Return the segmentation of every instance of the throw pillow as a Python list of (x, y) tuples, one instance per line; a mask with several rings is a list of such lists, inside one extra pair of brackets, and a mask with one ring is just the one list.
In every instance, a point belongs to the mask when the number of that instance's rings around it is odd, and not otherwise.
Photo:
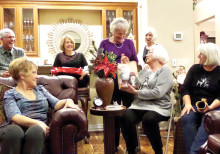
[(0, 125), (1, 125), (5, 122), (6, 122), (4, 111), (3, 104), (4, 93), (8, 90), (12, 88), (13, 87), (10, 87), (0, 83)]

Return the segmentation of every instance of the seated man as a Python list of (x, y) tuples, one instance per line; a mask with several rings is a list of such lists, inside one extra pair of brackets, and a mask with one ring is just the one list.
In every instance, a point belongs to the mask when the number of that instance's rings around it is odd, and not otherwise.
[(13, 31), (11, 29), (5, 28), (0, 31), (0, 40), (2, 41), (2, 45), (0, 47), (0, 76), (3, 77), (9, 77), (10, 75), (8, 71), (9, 65), (11, 61), (19, 57), (25, 56), (24, 50), (20, 48), (14, 47), (15, 41), (15, 35)]

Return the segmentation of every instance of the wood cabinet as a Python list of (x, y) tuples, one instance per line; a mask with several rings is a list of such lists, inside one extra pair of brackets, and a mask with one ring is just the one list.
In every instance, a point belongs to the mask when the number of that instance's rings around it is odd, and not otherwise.
[(127, 33), (127, 37), (131, 32), (133, 35), (137, 35), (137, 18), (137, 12), (136, 8), (131, 8), (133, 7), (127, 8), (116, 7), (114, 8), (108, 8), (104, 10), (105, 12), (103, 14), (103, 23), (104, 27), (103, 28), (105, 27), (104, 32), (104, 38), (110, 37), (112, 34), (110, 32), (110, 23), (117, 17), (121, 17), (125, 18), (128, 22), (130, 26), (128, 31)]
[(0, 28), (8, 28), (12, 29), (15, 33), (16, 37), (16, 41), (15, 45), (22, 48), (26, 51), (26, 55), (29, 56), (35, 56), (35, 57), (39, 56), (38, 43), (38, 16), (37, 9), (32, 6), (28, 6), (15, 4), (13, 3), (14, 4), (9, 4), (1, 5), (0, 10), (0, 24), (1, 22)]
[[(103, 32), (103, 39), (111, 36), (110, 29), (110, 23), (114, 18), (119, 17), (123, 17), (129, 21), (130, 27), (127, 36), (131, 33), (135, 36), (136, 42), (138, 42), (137, 15), (137, 3), (128, 3), (116, 2), (112, 3), (104, 2), (75, 2), (67, 1), (37, 0), (39, 1), (31, 0), (33, 1), (27, 0), (9, 0), (5, 1), (0, 1), (0, 29), (7, 27), (12, 29), (15, 31), (16, 39), (16, 46), (20, 47), (26, 50), (26, 55), (30, 57), (40, 57), (39, 46), (39, 18), (38, 14), (40, 9), (46, 9), (81, 10), (100, 10), (101, 14), (101, 20)], [(136, 46), (138, 48), (137, 43)]]

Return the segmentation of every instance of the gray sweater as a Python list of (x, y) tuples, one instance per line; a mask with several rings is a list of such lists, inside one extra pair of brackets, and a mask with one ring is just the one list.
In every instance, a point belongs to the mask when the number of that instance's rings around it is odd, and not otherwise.
[(138, 91), (138, 93), (135, 97), (135, 99), (132, 103), (132, 104), (129, 108), (129, 109), (148, 110), (154, 111), (164, 116), (170, 116), (171, 108), (170, 95), (171, 89), (172, 91), (173, 82), (172, 75), (170, 70), (167, 66), (163, 66), (161, 69), (154, 74), (151, 71), (147, 70), (142, 70), (139, 72), (140, 88)]

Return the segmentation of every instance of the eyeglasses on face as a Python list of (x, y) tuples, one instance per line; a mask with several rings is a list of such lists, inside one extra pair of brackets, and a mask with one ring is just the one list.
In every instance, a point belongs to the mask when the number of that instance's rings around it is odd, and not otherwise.
[(15, 39), (16, 39), (15, 36), (9, 36), (5, 37), (2, 38)]

